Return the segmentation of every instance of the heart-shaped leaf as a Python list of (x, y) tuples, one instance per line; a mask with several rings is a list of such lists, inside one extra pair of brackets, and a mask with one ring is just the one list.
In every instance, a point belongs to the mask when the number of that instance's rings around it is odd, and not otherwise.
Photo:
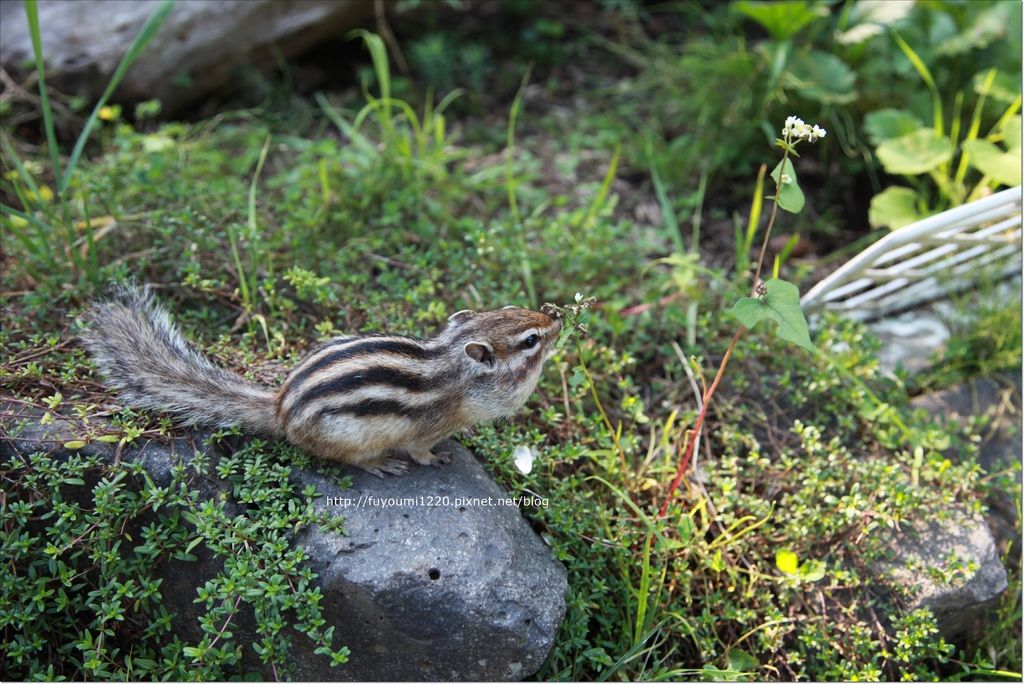
[(805, 200), (804, 195), (798, 184), (796, 174), (791, 160), (787, 158), (777, 164), (770, 176), (775, 180), (779, 202), (779, 207), (791, 213), (799, 213), (805, 207)]
[(876, 153), (886, 172), (897, 175), (919, 175), (932, 170), (951, 159), (954, 152), (954, 147), (947, 137), (937, 137), (932, 128), (920, 128), (910, 133), (885, 141), (877, 148)]
[(872, 198), (869, 209), (869, 222), (871, 226), (876, 228), (887, 227), (894, 230), (913, 223), (925, 217), (918, 210), (917, 206), (918, 194), (911, 189), (897, 186), (892, 186)]
[(752, 328), (763, 318), (777, 322), (776, 334), (781, 338), (807, 350), (815, 351), (810, 339), (807, 321), (800, 306), (799, 291), (795, 285), (779, 279), (771, 279), (766, 282), (766, 295), (756, 298), (750, 297), (742, 298), (734, 304), (730, 311), (745, 327)]

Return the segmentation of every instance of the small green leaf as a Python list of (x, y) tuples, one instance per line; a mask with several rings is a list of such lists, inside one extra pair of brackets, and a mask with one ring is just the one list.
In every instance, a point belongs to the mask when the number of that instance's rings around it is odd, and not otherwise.
[(968, 155), (968, 161), (971, 166), (1000, 183), (1009, 186), (1021, 185), (1021, 151), (1019, 146), (1016, 150), (1004, 151), (1000, 149), (993, 143), (986, 140), (977, 139), (964, 142), (963, 147)]
[(826, 568), (825, 563), (820, 560), (808, 560), (800, 565), (799, 574), (801, 581), (810, 582), (815, 582), (820, 580), (825, 576)]
[(682, 514), (677, 523), (677, 528), (680, 538), (684, 542), (688, 542), (692, 539), (695, 530), (695, 526), (691, 517), (689, 514)]
[(104, 436), (97, 437), (96, 441), (100, 442), (109, 443), (117, 443), (121, 439), (119, 435), (102, 435)]
[(876, 154), (886, 172), (896, 175), (917, 175), (926, 173), (949, 161), (954, 154), (954, 147), (947, 137), (937, 137), (934, 130), (930, 128), (920, 128), (915, 131), (893, 139), (887, 140), (877, 147)]
[(798, 558), (796, 553), (788, 549), (781, 549), (776, 552), (775, 562), (778, 569), (788, 575), (796, 574), (798, 570)]
[(727, 657), (727, 664), (729, 669), (738, 672), (750, 673), (756, 671), (760, 665), (759, 661), (753, 656), (744, 650), (734, 648), (729, 651)]
[(924, 218), (917, 209), (918, 194), (909, 188), (892, 186), (872, 198), (869, 209), (869, 223), (873, 228), (887, 227), (894, 230)]
[(795, 169), (790, 159), (786, 158), (777, 165), (770, 175), (776, 183), (779, 207), (791, 213), (799, 213), (805, 205), (804, 195), (798, 184)]
[(716, 572), (722, 572), (725, 570), (726, 566), (721, 550), (719, 548), (715, 553), (711, 560), (709, 567)]
[(883, 109), (867, 114), (864, 119), (864, 129), (871, 144), (876, 146), (887, 140), (897, 138), (917, 130), (923, 127), (923, 123), (917, 116), (905, 110), (895, 109)]
[(81, 440), (74, 440), (63, 443), (63, 447), (66, 449), (71, 450), (80, 450), (86, 446), (86, 442)]
[(745, 326), (752, 329), (760, 320), (768, 319), (777, 322), (776, 334), (782, 339), (793, 343), (800, 347), (810, 351), (815, 349), (810, 339), (808, 325), (800, 305), (799, 292), (795, 285), (779, 279), (771, 279), (765, 283), (767, 291), (763, 297), (757, 298), (748, 297), (739, 299), (729, 311)]

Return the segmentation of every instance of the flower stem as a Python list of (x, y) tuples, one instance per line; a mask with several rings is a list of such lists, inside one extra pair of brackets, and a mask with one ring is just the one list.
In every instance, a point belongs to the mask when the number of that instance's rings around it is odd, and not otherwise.
[[(685, 450), (681, 459), (675, 475), (659, 511), (659, 517), (665, 517), (671, 501), (689, 465), (713, 396), (723, 375), (732, 353), (745, 329), (742, 323), (734, 335), (723, 357), (713, 382), (704, 395), (701, 409), (695, 422), (693, 429), (689, 432)], [(756, 296), (756, 289), (759, 282), (772, 229), (776, 220), (779, 203), (780, 183), (789, 153), (787, 148), (784, 153), (768, 224), (766, 228), (752, 285), (752, 296)]]

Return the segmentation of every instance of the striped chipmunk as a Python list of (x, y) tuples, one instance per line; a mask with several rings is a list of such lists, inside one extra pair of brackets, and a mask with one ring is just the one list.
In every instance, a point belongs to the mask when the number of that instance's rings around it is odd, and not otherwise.
[(286, 439), (315, 456), (356, 466), (382, 477), (384, 473), (405, 474), (409, 464), (395, 452), (405, 451), (417, 464), (447, 464), (451, 454), (430, 449), (442, 439), (477, 423), (511, 415), (525, 403), (537, 383), (544, 360), (552, 354), (562, 323), (558, 309), (546, 307), (542, 312), (511, 306), (487, 312), (458, 311), (440, 332), (428, 339), (391, 335), (364, 335), (334, 338), (312, 351), (289, 375), (278, 390), (255, 384), (215, 364), (187, 341), (146, 287), (118, 286), (107, 300), (96, 302), (84, 318), (85, 329), (81, 337), (107, 382), (131, 406), (170, 413), (195, 424), (218, 428), (239, 425), (245, 430)]

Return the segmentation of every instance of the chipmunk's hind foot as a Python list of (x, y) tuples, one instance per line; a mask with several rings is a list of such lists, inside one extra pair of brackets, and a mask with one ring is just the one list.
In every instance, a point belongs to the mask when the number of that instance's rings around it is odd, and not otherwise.
[(385, 473), (397, 476), (406, 475), (409, 471), (409, 462), (402, 458), (391, 456), (383, 456), (375, 460), (355, 465), (378, 477), (383, 478)]
[(449, 448), (436, 448), (434, 451), (427, 447), (414, 447), (407, 450), (411, 458), (418, 464), (423, 465), (441, 466), (450, 463), (452, 459), (452, 454)]

